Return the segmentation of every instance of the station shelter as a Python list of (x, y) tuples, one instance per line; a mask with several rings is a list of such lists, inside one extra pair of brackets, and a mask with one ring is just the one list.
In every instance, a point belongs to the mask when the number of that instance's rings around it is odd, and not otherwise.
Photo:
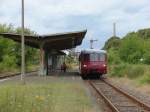
[[(84, 30), (82, 31), (72, 32), (64, 33), (60, 33), (48, 35), (25, 35), (25, 44), (31, 47), (35, 48), (40, 49), (40, 66), (39, 75), (48, 75), (49, 73), (50, 72), (54, 70), (60, 69), (61, 64), (63, 63), (65, 58), (65, 53), (61, 50), (65, 50), (74, 48), (79, 45), (81, 45), (83, 38), (84, 38), (87, 31), (88, 30)], [(21, 43), (21, 36), (20, 34), (4, 33), (0, 33), (0, 35), (1, 37), (11, 39), (17, 42)]]
[(48, 70), (47, 68), (48, 72), (47, 70), (48, 74), (49, 72), (60, 71), (61, 67), (61, 66), (65, 61), (65, 56), (66, 54), (62, 51), (50, 51), (48, 54)]

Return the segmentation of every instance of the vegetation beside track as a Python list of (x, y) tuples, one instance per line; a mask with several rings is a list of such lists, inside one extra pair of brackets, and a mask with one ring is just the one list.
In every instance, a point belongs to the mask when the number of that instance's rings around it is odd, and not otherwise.
[(78, 67), (79, 63), (77, 58), (75, 58), (77, 57), (72, 54), (75, 52), (71, 51), (70, 50), (69, 55), (66, 56), (66, 60), (65, 61), (67, 65), (67, 68), (71, 70), (78, 69)]
[(12, 83), (7, 83), (3, 85), (0, 86), (0, 92), (1, 90), (0, 99), (0, 112), (11, 112), (13, 109), (13, 112), (93, 112), (92, 107), (92, 105), (85, 91), (83, 86), (80, 84), (69, 82), (65, 81), (65, 82), (61, 80), (56, 82), (50, 82), (46, 83), (46, 81), (41, 81), (39, 85), (39, 79), (41, 79), (41, 77), (35, 81), (36, 82), (32, 81), (32, 83), (28, 83), (25, 85), (18, 85), (18, 82)]
[(131, 80), (133, 80), (140, 84), (150, 84), (150, 65), (141, 65), (125, 64), (120, 64), (116, 65), (110, 65), (109, 70), (109, 75), (112, 77), (123, 77), (127, 78)]
[(133, 80), (137, 83), (142, 84), (140, 85), (146, 84), (150, 84), (150, 29), (143, 29), (136, 32), (132, 32), (127, 34), (126, 36), (122, 38), (116, 37), (111, 37), (105, 44), (104, 49), (108, 51), (108, 52), (109, 72), (110, 76), (117, 77), (125, 77), (129, 79)]
[[(17, 43), (9, 39), (3, 38), (1, 35), (0, 37), (0, 74), (11, 72), (15, 73), (20, 71), (21, 61), (21, 44), (19, 43)], [(30, 47), (28, 46), (26, 46), (26, 52), (25, 50), (26, 58), (26, 64), (27, 68), (26, 68), (27, 70), (33, 68), (33, 66), (38, 64), (38, 60), (39, 58), (38, 54), (38, 50)], [(15, 28), (11, 25), (0, 24), (0, 33), (21, 33), (21, 28)], [(28, 35), (35, 35), (35, 32), (34, 32), (29, 29), (25, 29), (25, 34)]]
[[(14, 76), (18, 74), (19, 75), (21, 73), (20, 70), (21, 69), (15, 68), (12, 70), (8, 69), (7, 71), (1, 71), (0, 74), (0, 78), (2, 78)], [(38, 70), (39, 66), (35, 65), (31, 65), (27, 67), (26, 72), (26, 73), (29, 72), (34, 71), (38, 71), (39, 69)]]

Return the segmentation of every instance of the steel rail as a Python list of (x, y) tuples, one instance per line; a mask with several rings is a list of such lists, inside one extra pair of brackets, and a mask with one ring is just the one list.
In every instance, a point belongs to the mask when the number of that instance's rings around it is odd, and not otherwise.
[(111, 102), (106, 96), (105, 98), (105, 96), (101, 91), (96, 88), (92, 82), (93, 81), (88, 81), (89, 83), (94, 89), (97, 93), (99, 95), (104, 99), (105, 103), (107, 103), (107, 104), (113, 111), (114, 112), (120, 112)]
[(136, 103), (145, 109), (149, 111), (150, 111), (150, 106), (143, 102), (138, 99), (132, 95), (131, 95), (126, 92), (115, 86), (109, 82), (103, 79), (104, 82), (108, 85), (115, 89), (117, 91), (124, 95), (130, 99), (134, 102)]
[[(13, 74), (9, 74), (11, 75), (7, 74), (9, 75), (0, 76), (0, 79), (3, 79), (16, 76), (21, 75), (21, 73), (15, 73)], [(37, 72), (35, 71), (31, 71), (29, 72), (25, 72), (28, 73)]]

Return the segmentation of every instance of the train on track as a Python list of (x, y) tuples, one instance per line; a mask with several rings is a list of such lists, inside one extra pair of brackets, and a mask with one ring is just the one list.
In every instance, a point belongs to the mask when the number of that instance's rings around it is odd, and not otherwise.
[(93, 77), (97, 76), (95, 77), (99, 78), (103, 75), (107, 73), (107, 55), (106, 51), (102, 50), (90, 49), (85, 49), (87, 50), (82, 50), (79, 56), (79, 71), (83, 79), (89, 78), (95, 76)]

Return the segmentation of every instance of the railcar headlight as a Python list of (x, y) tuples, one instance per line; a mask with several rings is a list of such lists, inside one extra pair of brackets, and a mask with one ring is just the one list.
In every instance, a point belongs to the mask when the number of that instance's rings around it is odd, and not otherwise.
[(103, 64), (103, 67), (106, 67), (106, 64)]
[(88, 66), (84, 64), (83, 67), (87, 67)]

